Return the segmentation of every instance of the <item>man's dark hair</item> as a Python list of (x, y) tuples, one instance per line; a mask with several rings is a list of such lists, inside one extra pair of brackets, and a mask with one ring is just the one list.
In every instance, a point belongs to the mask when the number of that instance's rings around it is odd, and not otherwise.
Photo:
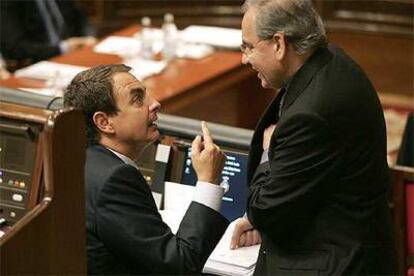
[(98, 143), (100, 138), (100, 134), (93, 121), (93, 117), (94, 113), (99, 111), (104, 112), (109, 115), (114, 115), (119, 111), (116, 104), (113, 93), (113, 82), (112, 77), (115, 73), (128, 72), (132, 69), (124, 64), (112, 64), (108, 65), (103, 65), (91, 68), (87, 70), (83, 71), (76, 75), (66, 89), (64, 95), (64, 107), (73, 107), (80, 110), (84, 113), (87, 129), (87, 136), (89, 145)]

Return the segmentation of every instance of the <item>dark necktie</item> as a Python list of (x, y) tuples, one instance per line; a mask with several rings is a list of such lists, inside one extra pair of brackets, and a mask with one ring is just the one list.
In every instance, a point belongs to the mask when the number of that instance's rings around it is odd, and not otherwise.
[(45, 0), (46, 6), (52, 20), (53, 25), (58, 36), (61, 37), (61, 35), (62, 35), (65, 23), (64, 24), (64, 19), (60, 10), (55, 0), (47, 0), (46, 2)]
[(283, 105), (287, 90), (285, 87), (282, 87), (279, 92), (280, 96), (281, 94), (280, 99), (278, 113), (278, 117), (280, 118), (282, 114), (282, 109)]
[(60, 41), (60, 36), (62, 32), (64, 26), (64, 22), (63, 17), (55, 1), (43, 0), (36, 0), (36, 3), (40, 12), (43, 21), (45, 25), (49, 41), (53, 45), (57, 45)]

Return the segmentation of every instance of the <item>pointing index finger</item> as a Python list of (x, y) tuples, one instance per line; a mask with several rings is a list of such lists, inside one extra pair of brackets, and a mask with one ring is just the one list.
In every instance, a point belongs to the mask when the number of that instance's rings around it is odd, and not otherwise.
[(206, 143), (210, 143), (212, 144), (213, 142), (210, 132), (205, 121), (202, 121), (201, 124), (203, 134), (204, 142)]

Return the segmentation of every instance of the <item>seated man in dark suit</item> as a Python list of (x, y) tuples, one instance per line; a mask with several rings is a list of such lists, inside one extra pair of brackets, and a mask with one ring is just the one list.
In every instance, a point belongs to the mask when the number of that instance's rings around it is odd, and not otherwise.
[(198, 177), (194, 198), (182, 221), (176, 236), (161, 219), (149, 187), (135, 163), (144, 148), (159, 138), (159, 133), (155, 123), (160, 104), (150, 96), (141, 82), (128, 72), (130, 68), (124, 65), (103, 65), (79, 73), (68, 86), (64, 99), (65, 106), (76, 107), (84, 112), (87, 124), (89, 145), (87, 152), (85, 171), (87, 230), (88, 274), (191, 274), (200, 273), (207, 259), (227, 227), (228, 221), (218, 212), (224, 189), (216, 184), (224, 164), (224, 154), (213, 142), (206, 125), (202, 125), (204, 141), (198, 135), (193, 142), (193, 165)]
[(95, 32), (89, 23), (86, 16), (72, 0), (26, 0), (24, 1), (3, 1), (1, 5), (0, 14), (0, 41), (3, 57), (9, 60), (35, 62), (53, 57), (60, 54), (66, 53), (78, 48), (94, 44), (97, 40), (94, 38)]

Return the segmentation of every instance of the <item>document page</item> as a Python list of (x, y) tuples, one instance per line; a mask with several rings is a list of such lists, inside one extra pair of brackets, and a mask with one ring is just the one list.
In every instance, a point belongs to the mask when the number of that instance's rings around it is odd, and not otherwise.
[[(239, 248), (234, 250), (230, 250), (230, 243), (232, 234), (237, 220), (234, 220), (228, 227), (225, 233), (207, 261), (203, 270), (204, 273), (213, 273), (219, 275), (252, 275), (254, 271), (259, 252), (260, 245)], [(165, 209), (160, 211), (163, 221), (168, 225), (169, 225), (173, 233), (176, 233), (183, 217), (193, 198), (195, 186), (193, 186), (170, 182), (165, 183), (164, 203)]]

